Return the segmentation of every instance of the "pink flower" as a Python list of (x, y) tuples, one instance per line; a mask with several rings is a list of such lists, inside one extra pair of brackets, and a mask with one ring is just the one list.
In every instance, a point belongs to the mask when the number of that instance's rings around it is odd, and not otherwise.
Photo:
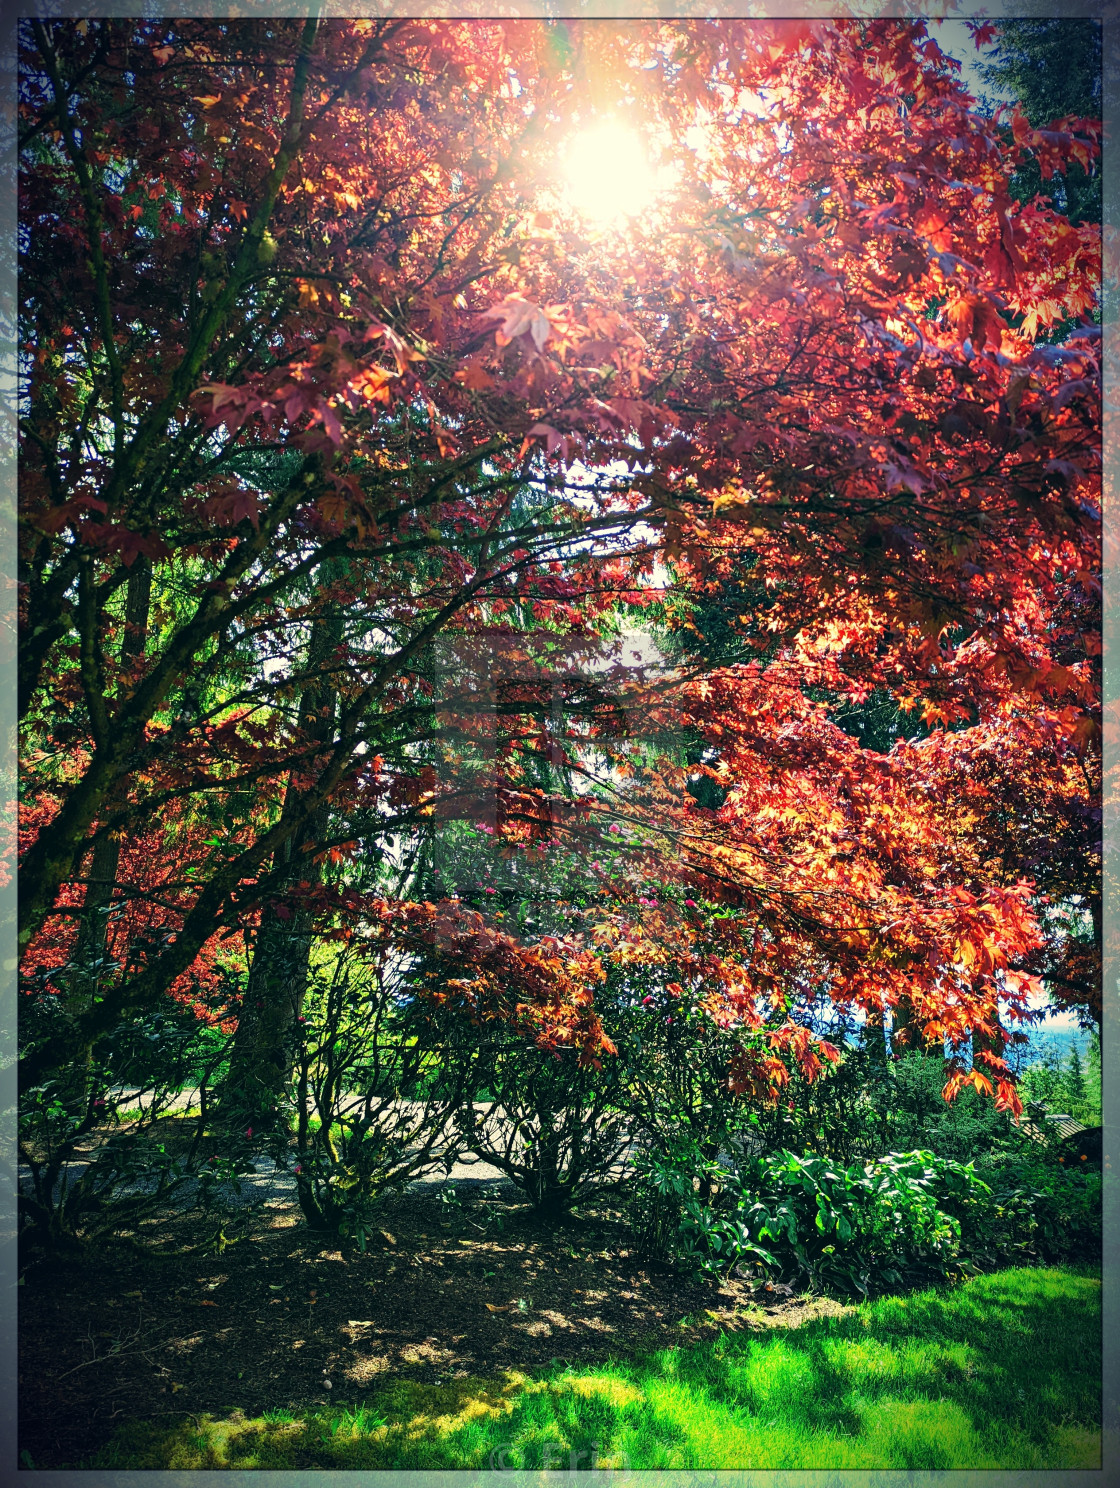
[(252, 1129), (250, 1125), (247, 1129), (245, 1134), (247, 1138), (251, 1138), (252, 1134)]
[(686, 899), (684, 902), (686, 907), (693, 908), (697, 908), (696, 902), (691, 899)]

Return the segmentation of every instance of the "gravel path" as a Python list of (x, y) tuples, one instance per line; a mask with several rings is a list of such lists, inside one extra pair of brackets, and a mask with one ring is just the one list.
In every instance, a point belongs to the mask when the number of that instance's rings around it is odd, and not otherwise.
[[(272, 1203), (297, 1203), (295, 1176), (291, 1169), (279, 1166), (267, 1155), (259, 1154), (252, 1157), (253, 1171), (240, 1176), (239, 1185), (226, 1184), (216, 1189), (216, 1197), (228, 1208), (251, 1207)], [(415, 1180), (407, 1186), (409, 1191), (432, 1193), (447, 1185), (479, 1189), (502, 1186), (512, 1189), (509, 1179), (496, 1168), (478, 1159), (466, 1157), (456, 1161), (449, 1174), (441, 1168)], [(198, 1188), (197, 1180), (191, 1180), (176, 1191), (169, 1201), (175, 1208), (187, 1208), (194, 1202)], [(31, 1191), (31, 1171), (21, 1163), (19, 1171), (19, 1183), (22, 1190)], [(88, 1164), (72, 1163), (68, 1171), (78, 1178)], [(145, 1185), (137, 1184), (124, 1191), (143, 1192)], [(60, 1178), (56, 1198), (64, 1180)]]
[[(251, 1157), (253, 1171), (242, 1175), (238, 1186), (226, 1183), (216, 1190), (217, 1199), (228, 1208), (297, 1203), (296, 1182), (292, 1168), (278, 1165), (269, 1155), (261, 1153)], [(502, 1187), (516, 1193), (515, 1186), (500, 1170), (480, 1158), (467, 1154), (457, 1157), (449, 1172), (440, 1166), (407, 1185), (407, 1191), (433, 1193), (447, 1185), (474, 1190)], [(113, 1104), (119, 1112), (150, 1108), (151, 1096), (136, 1089), (126, 1089), (113, 1092)], [(188, 1209), (197, 1197), (198, 1183), (192, 1179), (174, 1192), (167, 1202), (176, 1209)], [(165, 1109), (170, 1113), (187, 1114), (198, 1109), (197, 1092), (187, 1091), (170, 1101)], [(20, 1164), (19, 1183), (21, 1190), (31, 1190), (30, 1170)], [(69, 1171), (77, 1178), (88, 1163), (76, 1162), (69, 1165)], [(125, 1191), (142, 1193), (147, 1185), (138, 1184)]]

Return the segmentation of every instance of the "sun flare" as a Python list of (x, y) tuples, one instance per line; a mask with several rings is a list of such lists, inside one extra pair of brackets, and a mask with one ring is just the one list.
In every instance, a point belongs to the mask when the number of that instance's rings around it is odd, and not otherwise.
[(563, 169), (566, 196), (574, 208), (589, 221), (605, 226), (639, 214), (651, 205), (665, 185), (665, 172), (654, 167), (637, 132), (618, 121), (610, 120), (595, 125), (572, 139), (565, 154)]

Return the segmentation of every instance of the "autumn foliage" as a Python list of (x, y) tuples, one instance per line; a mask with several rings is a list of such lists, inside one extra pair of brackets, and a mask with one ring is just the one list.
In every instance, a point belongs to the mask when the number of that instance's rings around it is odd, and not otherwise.
[[(1027, 1018), (1043, 973), (1092, 1006), (1083, 954), (1045, 926), (1040, 895), (1097, 903), (1094, 870), (1072, 845), (1056, 870), (1041, 844), (1076, 827), (1092, 854), (1099, 742), (1099, 230), (1008, 192), (1019, 163), (1094, 165), (1099, 129), (1089, 120), (983, 119), (922, 21), (473, 22), (407, 20), (31, 22), (22, 74), (22, 707), (28, 840), (22, 867), (21, 941), (28, 970), (60, 963), (99, 842), (117, 841), (111, 975), (24, 1050), (32, 1084), (112, 1026), (240, 953), (242, 973), (278, 929), (385, 940), (416, 962), (418, 988), (593, 1060), (611, 1057), (594, 996), (607, 969), (656, 963), (744, 1036), (730, 1084), (764, 1097), (794, 1057), (809, 1076), (836, 1056), (799, 1015), (817, 1000), (875, 1017), (906, 1003), (926, 1039), (955, 1041)], [(485, 824), (504, 857), (576, 854), (581, 886), (564, 933), (522, 934), (462, 893), (419, 899), (404, 850), (450, 822)], [(558, 163), (579, 129), (616, 115), (632, 123), (662, 171), (647, 208), (619, 226), (590, 223), (569, 205)], [(915, 736), (882, 753), (841, 725), (874, 699), (888, 699)], [(948, 1073), (1018, 1102), (999, 1052)], [(702, 618), (717, 606), (736, 652), (714, 660)], [(130, 962), (124, 941), (157, 924), (170, 932)], [(660, 637), (635, 663), (627, 637)]]

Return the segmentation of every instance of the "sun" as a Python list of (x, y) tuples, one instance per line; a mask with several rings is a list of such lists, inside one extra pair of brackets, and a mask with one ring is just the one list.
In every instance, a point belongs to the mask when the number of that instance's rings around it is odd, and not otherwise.
[(566, 198), (581, 215), (599, 226), (609, 226), (640, 214), (653, 203), (665, 184), (665, 172), (654, 167), (638, 133), (618, 120), (606, 120), (573, 137), (565, 150), (562, 170)]

